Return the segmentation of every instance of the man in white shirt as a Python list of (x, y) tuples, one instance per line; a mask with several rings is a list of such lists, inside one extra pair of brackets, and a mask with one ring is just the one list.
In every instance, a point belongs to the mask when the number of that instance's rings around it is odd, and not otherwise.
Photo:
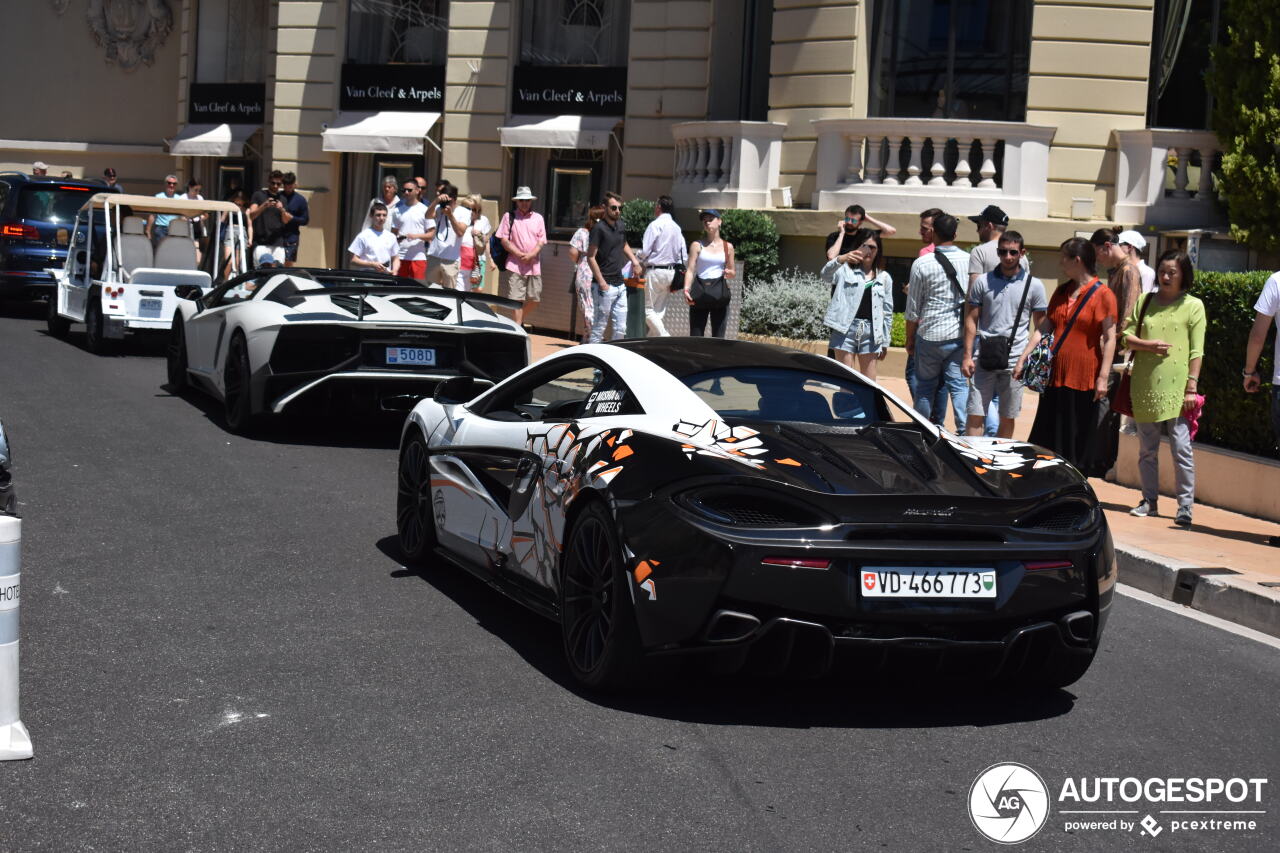
[(399, 241), (400, 275), (425, 282), (427, 265), (426, 252), (426, 242), (434, 237), (436, 229), (429, 221), (429, 213), (427, 207), (419, 201), (420, 188), (413, 179), (406, 179), (401, 186), (401, 199), (393, 218), (393, 226)]
[(460, 250), (460, 241), (470, 223), (471, 210), (457, 204), (458, 190), (453, 184), (446, 184), (437, 196), (432, 210), (434, 235), (431, 240), (427, 255), (426, 282), (450, 289), (456, 288), (459, 268)]
[(667, 303), (677, 268), (683, 268), (687, 261), (687, 251), (682, 232), (672, 218), (673, 202), (670, 196), (664, 195), (658, 198), (654, 210), (655, 217), (645, 230), (641, 249), (638, 254), (646, 271), (646, 298), (645, 319), (649, 334), (663, 337), (670, 336), (663, 323)]
[(370, 212), (371, 225), (359, 233), (349, 247), (351, 265), (394, 275), (399, 272), (398, 243), (397, 236), (385, 228), (389, 209), (381, 202), (374, 202)]

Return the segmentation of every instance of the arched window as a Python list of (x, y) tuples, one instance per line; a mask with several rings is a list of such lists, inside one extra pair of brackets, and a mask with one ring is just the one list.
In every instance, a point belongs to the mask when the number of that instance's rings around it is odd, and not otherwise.
[(448, 23), (448, 0), (351, 0), (348, 23), (347, 62), (374, 65), (401, 63), (443, 65), (446, 58)]
[(561, 0), (555, 3), (544, 0), (525, 0), (522, 4), (522, 27), (521, 64), (546, 66), (569, 65), (623, 66), (627, 64), (628, 52), (630, 0)]

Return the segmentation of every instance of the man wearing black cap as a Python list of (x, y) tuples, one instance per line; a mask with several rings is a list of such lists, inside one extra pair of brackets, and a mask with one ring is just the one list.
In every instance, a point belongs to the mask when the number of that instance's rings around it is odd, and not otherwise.
[[(997, 251), (999, 238), (1009, 226), (1009, 217), (1002, 209), (994, 205), (988, 205), (979, 215), (967, 217), (975, 223), (981, 244), (970, 251), (969, 278), (970, 285), (980, 276), (1000, 268), (1000, 261)], [(1021, 260), (1021, 269), (1028, 270), (1029, 266), (1024, 255)]]

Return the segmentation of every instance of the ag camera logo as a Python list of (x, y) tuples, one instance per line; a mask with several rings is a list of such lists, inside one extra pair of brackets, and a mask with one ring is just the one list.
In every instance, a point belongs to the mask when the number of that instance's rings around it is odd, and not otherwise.
[(989, 840), (1003, 844), (1017, 844), (1034, 836), (1046, 823), (1049, 813), (1049, 796), (1046, 784), (1035, 771), (1024, 765), (1016, 763), (998, 763), (984, 770), (976, 779), (970, 789), (968, 805), (971, 820), (977, 830)]

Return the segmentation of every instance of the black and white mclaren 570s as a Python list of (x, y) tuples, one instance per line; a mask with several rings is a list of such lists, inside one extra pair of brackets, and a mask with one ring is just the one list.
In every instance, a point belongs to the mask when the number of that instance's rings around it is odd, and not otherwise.
[(399, 460), (397, 514), (398, 539), (407, 561), (422, 564), (441, 556), (559, 623), (571, 674), (587, 686), (625, 686), (664, 656), (702, 654), (719, 671), (751, 670), (800, 677), (846, 670), (863, 674), (919, 670), (1032, 687), (1066, 686), (1083, 675), (1093, 659), (1110, 607), (1117, 566), (1106, 521), (1084, 476), (1054, 453), (1022, 442), (962, 438), (938, 430), (886, 390), (828, 358), (766, 345), (709, 338), (663, 338), (581, 346), (560, 352), (483, 391), (468, 379), (449, 380), (413, 409), (404, 427)]
[(429, 395), (441, 380), (468, 375), (481, 387), (489, 386), (525, 367), (529, 360), (528, 335), (516, 322), (494, 311), (492, 306), (519, 307), (519, 303), (489, 295), (426, 287), (419, 282), (378, 273), (294, 268), (258, 269), (224, 282), (202, 296), (196, 288), (176, 288), (179, 300), (168, 349), (168, 384), (176, 391), (192, 385), (224, 401), (227, 426), (234, 432), (246, 431), (262, 416), (318, 404), (406, 411), (416, 400)]

